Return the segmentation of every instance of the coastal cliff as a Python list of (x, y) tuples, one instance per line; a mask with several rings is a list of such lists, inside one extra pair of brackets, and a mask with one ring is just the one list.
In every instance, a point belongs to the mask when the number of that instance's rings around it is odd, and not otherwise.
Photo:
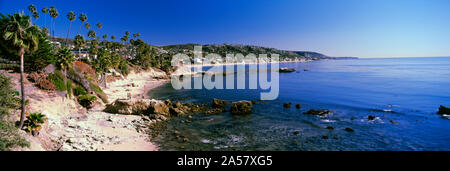
[[(101, 100), (97, 100), (89, 110), (77, 103), (75, 99), (66, 97), (55, 91), (46, 91), (38, 88), (28, 81), (25, 81), (25, 88), (29, 102), (27, 106), (27, 111), (39, 112), (45, 115), (47, 120), (42, 127), (39, 136), (33, 136), (21, 130), (20, 133), (30, 144), (30, 148), (17, 148), (13, 150), (38, 151), (92, 151), (96, 150), (115, 151), (129, 150), (138, 151), (149, 151), (158, 150), (157, 146), (150, 142), (147, 135), (139, 130), (140, 127), (144, 127), (150, 123), (157, 121), (155, 120), (148, 120), (140, 116), (114, 114), (103, 112), (105, 105)], [(127, 94), (131, 93), (133, 99), (144, 99), (146, 91), (165, 83), (166, 79), (159, 79), (167, 77), (166, 73), (152, 68), (148, 70), (137, 72), (132, 70), (127, 76), (122, 79), (115, 80), (109, 83), (108, 87), (103, 90), (108, 97), (108, 101), (113, 101), (120, 98), (127, 98)], [(19, 74), (9, 72), (2, 70), (2, 74), (10, 77), (15, 89), (20, 89), (19, 78)], [(18, 120), (18, 115), (14, 115), (15, 119)]]

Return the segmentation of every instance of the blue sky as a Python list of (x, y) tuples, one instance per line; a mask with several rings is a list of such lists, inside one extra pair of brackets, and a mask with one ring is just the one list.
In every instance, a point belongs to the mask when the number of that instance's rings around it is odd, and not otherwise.
[[(301, 50), (316, 51), (331, 56), (386, 57), (407, 57), (450, 56), (450, 0), (444, 0), (196, 0), (192, 1), (170, 0), (88, 0), (67, 1), (57, 0), (0, 0), (0, 13), (9, 13), (23, 11), (28, 14), (27, 6), (32, 3), (36, 5), (39, 10), (43, 7), (55, 6), (61, 15), (56, 19), (56, 35), (65, 37), (69, 22), (65, 16), (71, 10), (78, 14), (83, 12), (87, 14), (89, 23), (93, 26), (98, 22), (103, 22), (103, 27), (99, 34), (114, 35), (119, 38), (127, 31), (141, 33), (141, 38), (152, 45), (160, 45), (190, 43), (211, 44), (232, 43), (264, 46), (287, 50)], [(72, 25), (71, 37), (74, 37), (80, 25), (80, 21), (76, 20)], [(37, 25), (43, 25), (44, 17), (42, 13)]]

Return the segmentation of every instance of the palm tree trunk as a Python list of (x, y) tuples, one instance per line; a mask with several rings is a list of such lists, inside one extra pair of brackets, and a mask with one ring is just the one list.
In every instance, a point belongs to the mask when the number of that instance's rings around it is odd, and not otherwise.
[(104, 81), (104, 87), (107, 88), (107, 81), (106, 76), (106, 72), (103, 73)]
[(66, 47), (67, 45), (68, 37), (70, 32), (71, 24), (73, 22), (70, 22), (69, 27), (67, 34), (65, 45), (66, 43)]
[(23, 47), (20, 50), (20, 68), (21, 76), (20, 74), (21, 90), (21, 94), (22, 98), (21, 105), (21, 111), (20, 122), (19, 129), (22, 129), (24, 125), (25, 113), (25, 98), (24, 81), (24, 55), (25, 51)]
[(55, 39), (54, 33), (55, 29), (55, 23), (56, 17), (53, 21), (53, 32), (52, 30), (53, 35), (53, 39)]
[(77, 35), (81, 33), (80, 32), (84, 22), (82, 22), (78, 31)]
[(46, 24), (46, 14), (44, 14), (45, 21), (44, 25), (45, 29), (47, 25)]
[(52, 33), (53, 29), (53, 24), (52, 26), (53, 18), (51, 17), (50, 27), (49, 36), (50, 36), (52, 41), (53, 41)]

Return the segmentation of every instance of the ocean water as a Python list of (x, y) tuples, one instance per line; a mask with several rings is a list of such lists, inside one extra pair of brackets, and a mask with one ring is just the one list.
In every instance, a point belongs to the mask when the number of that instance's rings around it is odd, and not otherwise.
[[(156, 140), (162, 150), (279, 150), (283, 151), (314, 150), (396, 150), (450, 150), (450, 120), (436, 113), (440, 105), (450, 106), (450, 58), (385, 58), (381, 59), (329, 60), (316, 61), (305, 63), (284, 63), (279, 66), (293, 68), (299, 72), (287, 73), (280, 73), (280, 93), (278, 99), (255, 104), (253, 108), (253, 114), (245, 116), (233, 116), (228, 112), (210, 115), (204, 114), (194, 115), (192, 119), (186, 117), (176, 118), (167, 122), (167, 128)], [(147, 92), (152, 98), (161, 99), (183, 99), (183, 101), (195, 103), (208, 102), (215, 98), (233, 101), (244, 100), (259, 100), (261, 90), (252, 90), (248, 89), (240, 90), (174, 90), (170, 83)], [(311, 109), (330, 109), (333, 113), (324, 117), (307, 115), (303, 113)], [(187, 138), (187, 143), (172, 134), (175, 129), (182, 135)], [(292, 102), (292, 108), (284, 108), (283, 103)], [(369, 122), (368, 115), (376, 116), (375, 120)], [(302, 109), (296, 109), (294, 104), (302, 104)], [(352, 128), (355, 132), (347, 132), (344, 128)], [(190, 120), (190, 123), (180, 123), (181, 120)], [(334, 130), (325, 129), (329, 126), (333, 126)], [(254, 66), (246, 66), (248, 71)], [(298, 135), (293, 134), (298, 131)]]

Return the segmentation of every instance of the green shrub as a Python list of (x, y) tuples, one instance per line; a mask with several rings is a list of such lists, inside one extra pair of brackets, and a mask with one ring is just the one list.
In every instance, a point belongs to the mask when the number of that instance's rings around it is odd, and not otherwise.
[(75, 86), (73, 89), (73, 93), (75, 96), (86, 95), (87, 93), (87, 92), (84, 87), (83, 87), (79, 85)]
[(57, 90), (62, 91), (66, 91), (67, 89), (66, 83), (64, 81), (65, 77), (64, 76), (61, 72), (62, 71), (56, 70), (55, 71), (53, 74), (49, 74), (48, 77), (51, 79)]
[(91, 90), (95, 92), (97, 96), (99, 96), (104, 103), (105, 103), (109, 102), (107, 100), (107, 96), (102, 90), (96, 83), (91, 81), (90, 84), (90, 88), (93, 89)]
[(0, 120), (0, 151), (8, 151), (15, 147), (28, 147), (30, 146), (29, 142), (26, 141), (26, 139), (22, 138), (18, 132), (18, 130), (14, 125), (12, 122)]
[(68, 96), (71, 97), (72, 93), (72, 84), (71, 80), (67, 79), (66, 85)]
[(129, 66), (125, 63), (121, 63), (119, 67), (120, 69), (121, 74), (126, 76), (127, 75), (129, 74), (130, 70), (129, 71)]
[(41, 113), (31, 113), (27, 118), (25, 125), (27, 126), (27, 131), (31, 132), (33, 136), (38, 135), (38, 134), (42, 127), (41, 128), (41, 124), (45, 123), (46, 117), (46, 116)]
[(1, 74), (0, 75), (0, 132), (0, 151), (6, 151), (18, 146), (22, 147), (29, 146), (29, 144), (24, 138), (20, 137), (18, 130), (11, 121), (6, 120), (7, 116), (9, 116), (10, 110), (19, 107), (20, 102), (20, 98), (16, 97), (21, 94), (17, 91), (12, 89), (11, 83), (9, 78)]
[(97, 100), (97, 97), (96, 96), (88, 95), (81, 95), (83, 96), (79, 96), (78, 99), (78, 103), (84, 107), (88, 109), (92, 108), (92, 106), (93, 102)]

